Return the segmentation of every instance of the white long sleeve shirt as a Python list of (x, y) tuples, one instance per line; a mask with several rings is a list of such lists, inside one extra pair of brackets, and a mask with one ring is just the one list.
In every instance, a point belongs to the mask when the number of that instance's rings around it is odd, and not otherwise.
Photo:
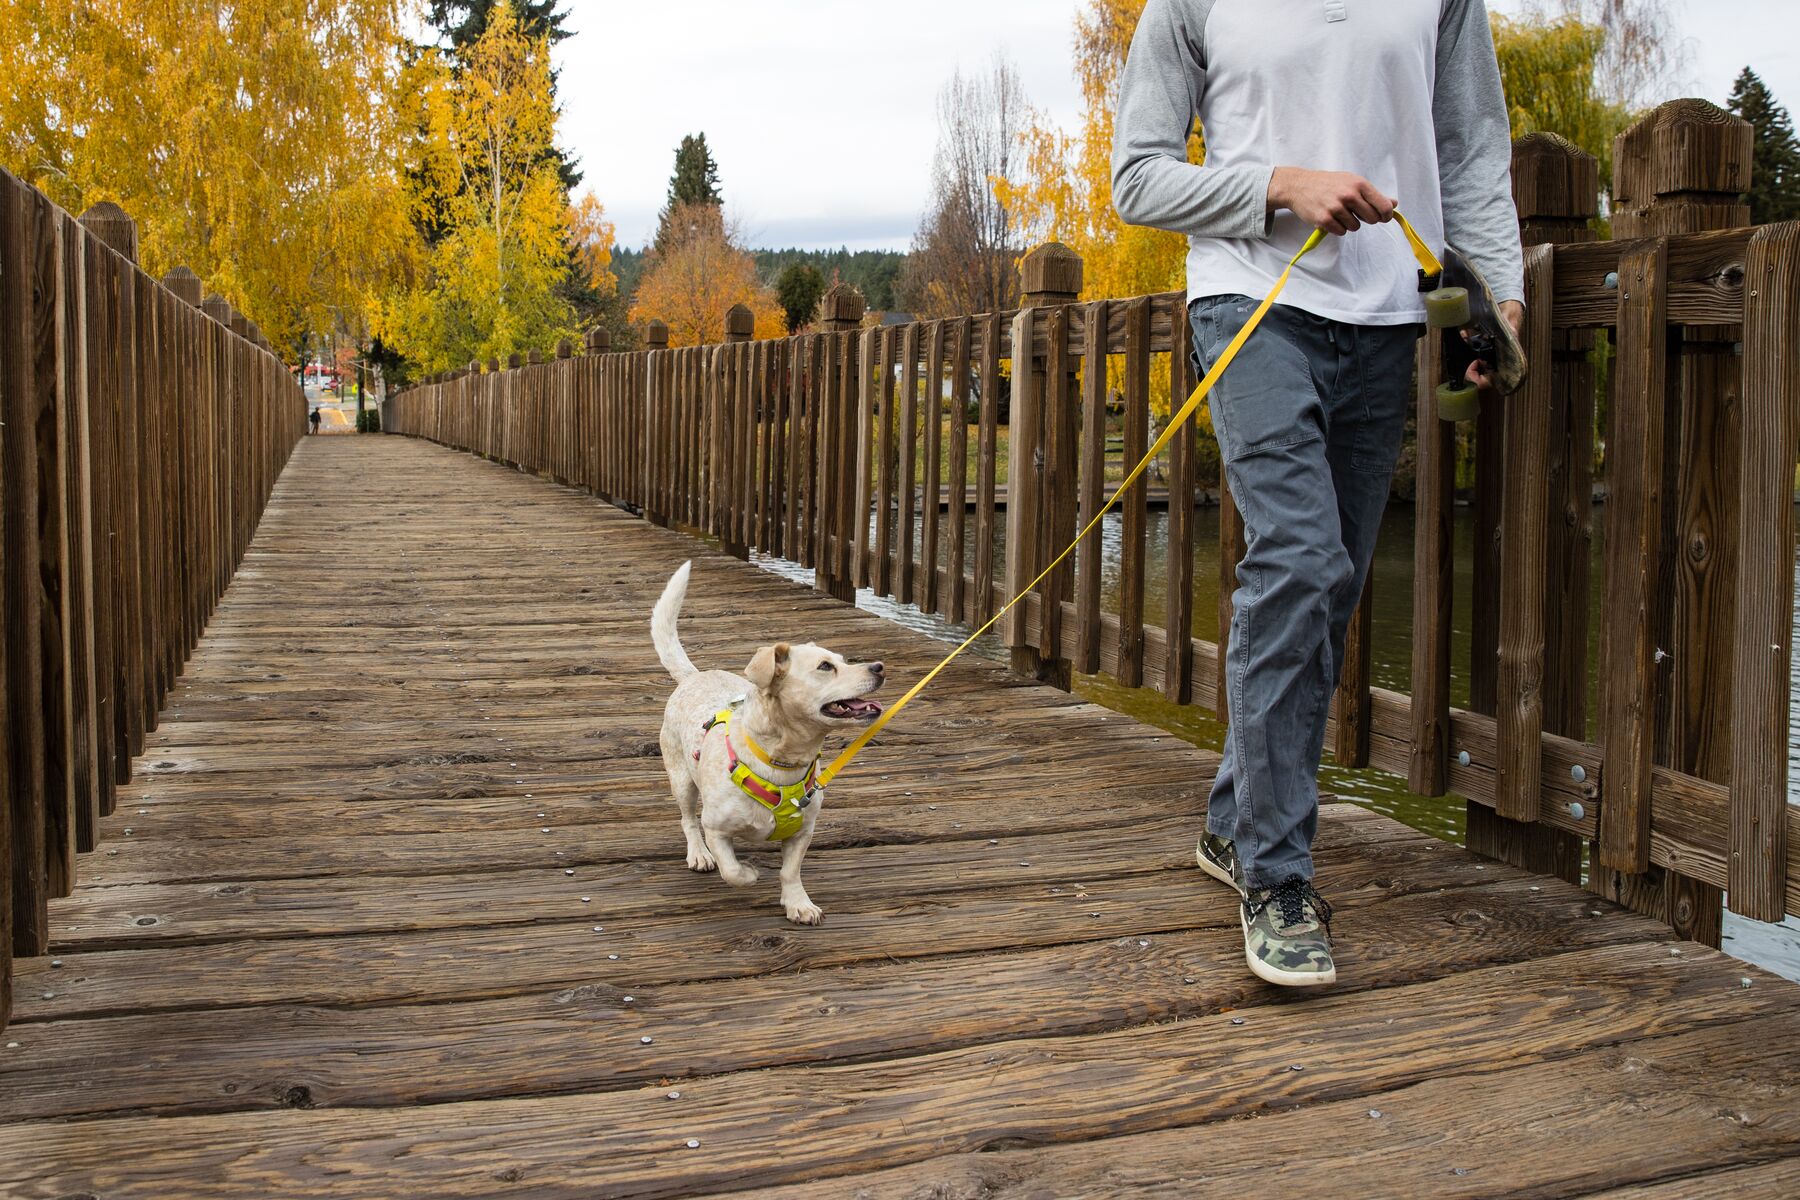
[[(1355, 172), (1393, 199), (1429, 245), (1455, 244), (1485, 274), (1498, 300), (1523, 299), (1522, 253), (1511, 187), (1509, 122), (1484, 0), (1149, 0), (1134, 37), (1121, 83), (1112, 160), (1114, 202), (1124, 221), (1187, 233), (1189, 298), (1226, 294), (1262, 296), (1311, 231), (1296, 214), (1266, 209), (1269, 182), (1275, 166)], [(1423, 321), (1417, 265), (1397, 224), (1386, 223), (1327, 240), (1303, 261), (1281, 302), (1332, 319), (1372, 326)], [(1203, 166), (1187, 162), (1186, 140), (1198, 116), (1208, 149)]]

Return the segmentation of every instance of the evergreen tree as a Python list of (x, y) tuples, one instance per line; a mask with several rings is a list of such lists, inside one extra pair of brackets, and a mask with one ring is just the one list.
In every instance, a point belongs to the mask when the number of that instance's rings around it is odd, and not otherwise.
[(788, 332), (793, 334), (810, 323), (826, 288), (824, 277), (815, 267), (801, 263), (796, 263), (787, 267), (778, 278), (775, 287), (776, 296), (784, 311)]
[(703, 133), (684, 137), (677, 151), (666, 204), (660, 215), (655, 245), (659, 250), (668, 244), (671, 216), (685, 205), (698, 204), (722, 205), (718, 168)]
[(564, 27), (569, 13), (558, 11), (559, 0), (429, 0), (429, 20), (459, 53), (471, 46), (486, 30), (493, 11), (499, 3), (509, 3), (513, 7), (522, 31), (529, 37), (547, 37), (552, 45), (565, 40), (573, 32)]
[(1800, 218), (1800, 143), (1787, 108), (1777, 103), (1771, 92), (1753, 70), (1746, 66), (1736, 80), (1726, 107), (1753, 126), (1754, 140), (1751, 186), (1746, 196), (1754, 222), (1761, 224)]

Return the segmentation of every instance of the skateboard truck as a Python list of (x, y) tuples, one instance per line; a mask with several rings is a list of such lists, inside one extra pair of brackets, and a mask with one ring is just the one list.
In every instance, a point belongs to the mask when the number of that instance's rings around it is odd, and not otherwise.
[(1501, 396), (1511, 395), (1523, 383), (1527, 368), (1526, 357), (1511, 327), (1500, 314), (1489, 285), (1477, 268), (1452, 246), (1443, 253), (1443, 273), (1433, 277), (1420, 272), (1420, 286), (1425, 295), (1428, 327), (1443, 331), (1446, 380), (1436, 387), (1437, 412), (1441, 419), (1454, 422), (1473, 419), (1479, 412), (1479, 388), (1466, 378), (1470, 366), (1479, 361)]

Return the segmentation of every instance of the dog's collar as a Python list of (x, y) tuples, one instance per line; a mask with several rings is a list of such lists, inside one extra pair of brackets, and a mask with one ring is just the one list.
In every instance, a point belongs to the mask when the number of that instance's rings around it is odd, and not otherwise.
[[(768, 840), (776, 842), (786, 841), (799, 832), (804, 823), (804, 809), (810, 805), (818, 789), (817, 778), (819, 758), (815, 758), (803, 780), (785, 785), (776, 784), (760, 776), (736, 754), (730, 734), (731, 709), (726, 708), (703, 724), (703, 738), (715, 727), (725, 727), (728, 774), (738, 789), (770, 811), (774, 819), (774, 828)], [(757, 755), (773, 766), (777, 766), (741, 729), (740, 736)]]

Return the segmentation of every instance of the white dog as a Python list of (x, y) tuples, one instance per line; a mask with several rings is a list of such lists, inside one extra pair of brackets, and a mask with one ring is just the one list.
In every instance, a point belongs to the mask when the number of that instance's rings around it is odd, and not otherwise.
[(660, 740), (664, 762), (681, 815), (689, 869), (701, 872), (717, 869), (728, 883), (741, 887), (757, 881), (758, 870), (736, 858), (735, 841), (778, 842), (782, 846), (781, 899), (788, 920), (817, 925), (823, 917), (801, 883), (800, 872), (822, 803), (824, 789), (813, 786), (825, 740), (833, 730), (874, 721), (882, 707), (867, 697), (884, 684), (883, 663), (851, 663), (837, 654), (814, 644), (766, 646), (754, 655), (743, 677), (720, 671), (699, 672), (677, 638), (677, 623), (691, 572), (690, 562), (677, 570), (654, 609), (651, 630), (660, 661), (678, 683), (666, 707)]

